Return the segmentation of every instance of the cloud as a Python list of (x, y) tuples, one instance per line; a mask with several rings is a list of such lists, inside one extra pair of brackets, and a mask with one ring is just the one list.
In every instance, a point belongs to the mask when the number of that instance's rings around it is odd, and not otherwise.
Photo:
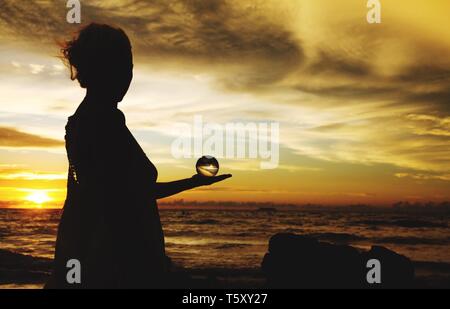
[(31, 73), (33, 74), (37, 74), (41, 73), (44, 69), (45, 67), (44, 65), (34, 64), (30, 64), (29, 67), (30, 65)]
[(421, 174), (401, 173), (397, 173), (394, 175), (398, 178), (411, 178), (415, 180), (435, 180), (450, 181), (450, 174), (436, 175), (438, 174)]
[(54, 139), (43, 137), (36, 135), (19, 131), (14, 128), (4, 127), (0, 127), (0, 147), (44, 147), (60, 147), (65, 144), (61, 141)]
[(411, 121), (411, 126), (415, 134), (422, 136), (427, 136), (443, 137), (443, 140), (448, 140), (448, 137), (450, 137), (450, 116), (446, 117), (440, 117), (432, 115), (422, 114), (411, 114), (407, 116), (407, 119)]
[[(279, 22), (267, 15), (267, 7), (262, 3), (218, 0), (205, 2), (200, 0), (174, 1), (151, 1), (136, 0), (134, 1), (92, 1), (83, 5), (82, 17), (86, 24), (91, 21), (109, 23), (123, 27), (128, 32), (139, 55), (149, 58), (183, 58), (191, 60), (210, 61), (226, 64), (231, 60), (237, 63), (254, 62), (263, 59), (272, 59), (273, 66), (280, 65), (284, 66), (301, 61), (302, 49), (291, 32)], [(0, 4), (0, 25), (5, 37), (20, 35), (32, 41), (39, 41), (47, 44), (63, 38), (75, 29), (65, 21), (65, 7), (56, 1), (34, 1), (21, 2), (6, 0)]]
[(67, 175), (65, 174), (53, 173), (31, 172), (26, 171), (18, 173), (13, 173), (3, 174), (0, 170), (0, 180), (63, 180), (67, 179)]
[(20, 206), (22, 204), (24, 204), (20, 201), (0, 200), (0, 208), (14, 208)]
[[(266, 1), (262, 2), (229, 0), (204, 1), (200, 0), (174, 1), (155, 0), (150, 3), (144, 0), (104, 1), (93, 0), (82, 4), (82, 14), (84, 23), (92, 21), (110, 23), (123, 27), (132, 39), (137, 60), (155, 66), (175, 66), (188, 70), (205, 71), (216, 76), (217, 81), (224, 89), (255, 93), (264, 90), (268, 93), (294, 91), (310, 93), (322, 97), (359, 99), (363, 102), (389, 98), (397, 104), (430, 103), (444, 110), (448, 107), (446, 99), (450, 91), (450, 63), (448, 59), (449, 45), (418, 35), (412, 35), (409, 26), (396, 15), (396, 23), (385, 23), (378, 28), (367, 24), (364, 18), (357, 19), (346, 11), (344, 17), (328, 16), (327, 12), (344, 10), (355, 5), (355, 0), (344, 4), (327, 4), (321, 12), (328, 20), (316, 15), (320, 4), (313, 5), (300, 2), (293, 4), (286, 1)], [(39, 45), (44, 42), (56, 53), (55, 39), (65, 39), (76, 28), (65, 21), (66, 7), (57, 1), (31, 1), (23, 2), (4, 0), (0, 5), (0, 28), (6, 37), (11, 38), (18, 35)], [(310, 23), (305, 15), (318, 18)], [(341, 25), (336, 28), (337, 20)]]

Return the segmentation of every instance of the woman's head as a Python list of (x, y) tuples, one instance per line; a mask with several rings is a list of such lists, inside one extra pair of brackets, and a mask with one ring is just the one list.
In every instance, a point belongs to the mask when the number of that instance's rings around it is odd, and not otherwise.
[(119, 102), (122, 100), (128, 89), (132, 79), (132, 74), (133, 64), (131, 46), (130, 40), (122, 29), (113, 27), (106, 25), (92, 23), (82, 28), (73, 39), (64, 43), (62, 47), (62, 54), (65, 61), (70, 67), (72, 80), (77, 79), (81, 87), (86, 88), (93, 93), (99, 94), (103, 97)]

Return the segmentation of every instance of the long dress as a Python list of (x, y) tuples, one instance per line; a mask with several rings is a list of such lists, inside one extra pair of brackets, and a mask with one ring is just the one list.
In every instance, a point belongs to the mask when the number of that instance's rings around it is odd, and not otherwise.
[[(157, 170), (147, 157), (127, 127), (123, 113), (117, 109), (101, 111), (90, 106), (96, 105), (83, 102), (73, 116), (69, 117), (66, 127), (66, 148), (69, 164), (67, 194), (57, 236), (54, 264), (54, 271), (46, 287), (51, 288), (156, 288), (164, 286), (167, 269), (163, 233), (156, 202), (155, 189)], [(81, 284), (69, 283), (66, 277), (69, 269), (67, 262), (72, 259), (77, 259), (81, 266)]]

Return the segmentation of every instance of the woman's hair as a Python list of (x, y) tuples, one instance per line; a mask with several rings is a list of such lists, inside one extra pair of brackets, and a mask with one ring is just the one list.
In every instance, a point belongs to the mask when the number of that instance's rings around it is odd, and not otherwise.
[(119, 28), (115, 28), (108, 25), (92, 23), (82, 28), (74, 38), (61, 44), (62, 60), (70, 67), (72, 80), (77, 79), (83, 88), (88, 87), (100, 79), (108, 77), (112, 74), (115, 67), (128, 63), (131, 56), (131, 44), (129, 39), (123, 30)]

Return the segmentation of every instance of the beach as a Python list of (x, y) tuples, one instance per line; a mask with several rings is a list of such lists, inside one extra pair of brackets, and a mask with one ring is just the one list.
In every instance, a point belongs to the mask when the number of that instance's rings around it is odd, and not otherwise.
[[(267, 251), (269, 238), (278, 233), (292, 233), (309, 236), (324, 242), (352, 245), (359, 250), (368, 250), (373, 245), (383, 246), (407, 257), (413, 261), (418, 284), (423, 287), (450, 287), (450, 255), (449, 216), (447, 212), (435, 211), (418, 211), (387, 209), (360, 210), (339, 208), (333, 209), (306, 209), (273, 210), (267, 209), (242, 210), (210, 209), (160, 209), (166, 241), (166, 251), (173, 263), (173, 272), (178, 275), (190, 278), (189, 284), (199, 287), (236, 288), (258, 288), (264, 286), (265, 276), (261, 269), (261, 264)], [(0, 288), (42, 288), (50, 272), (58, 221), (61, 211), (37, 209), (33, 210), (17, 209), (1, 209), (0, 214)]]

